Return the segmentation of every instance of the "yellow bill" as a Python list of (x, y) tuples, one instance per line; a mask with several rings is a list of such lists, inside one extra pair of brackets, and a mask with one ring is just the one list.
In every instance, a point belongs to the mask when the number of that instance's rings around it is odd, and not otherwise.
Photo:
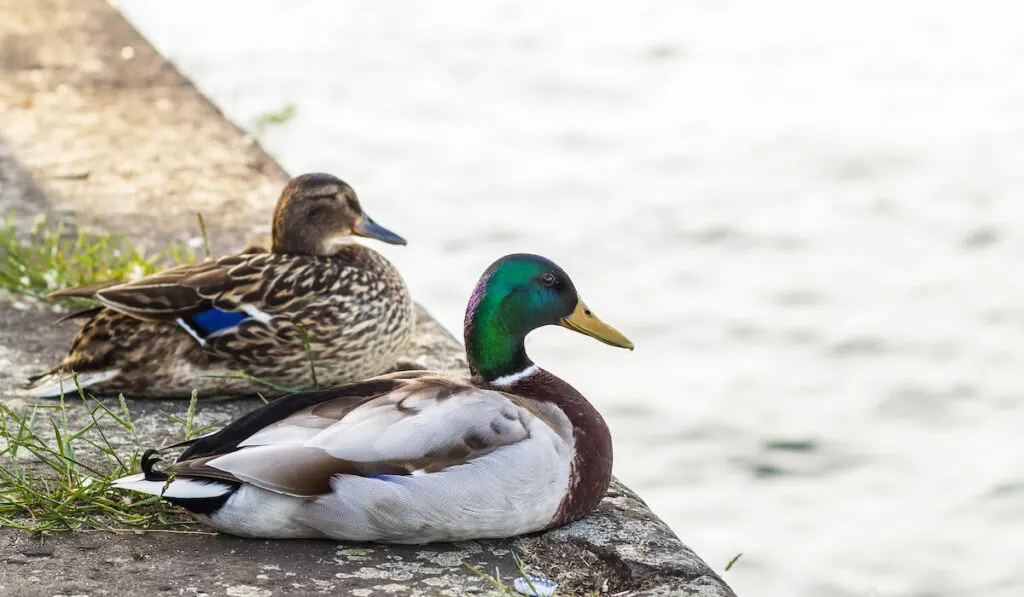
[(567, 328), (596, 339), (610, 345), (634, 350), (634, 344), (621, 333), (595, 316), (582, 300), (579, 300), (573, 313), (561, 319), (560, 325)]

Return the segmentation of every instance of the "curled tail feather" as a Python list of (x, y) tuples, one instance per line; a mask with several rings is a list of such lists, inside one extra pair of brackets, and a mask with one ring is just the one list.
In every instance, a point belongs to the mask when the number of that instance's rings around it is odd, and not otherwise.
[(158, 454), (158, 450), (148, 449), (143, 454), (141, 458), (142, 473), (124, 477), (114, 481), (113, 486), (118, 488), (161, 497), (171, 503), (185, 508), (195, 513), (209, 514), (218, 510), (239, 487), (239, 483), (233, 483), (207, 479), (196, 479), (185, 477), (176, 477), (172, 479), (168, 473), (154, 469), (154, 465), (162, 460)]

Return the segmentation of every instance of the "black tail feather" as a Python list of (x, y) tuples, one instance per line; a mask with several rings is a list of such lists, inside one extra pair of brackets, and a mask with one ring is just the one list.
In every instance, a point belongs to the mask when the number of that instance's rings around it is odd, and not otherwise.
[[(211, 515), (222, 507), (241, 485), (237, 483), (218, 480), (212, 482), (231, 486), (224, 494), (212, 497), (200, 498), (179, 498), (162, 495), (163, 499), (175, 505), (179, 506), (197, 514)], [(141, 458), (141, 468), (146, 481), (166, 482), (170, 477), (169, 473), (154, 469), (155, 464), (162, 461), (157, 449), (146, 449)]]
[(199, 436), (191, 439), (185, 440), (172, 444), (164, 446), (154, 451), (161, 452), (178, 448), (182, 447), (186, 447), (190, 446), (200, 440), (206, 435), (202, 436)]

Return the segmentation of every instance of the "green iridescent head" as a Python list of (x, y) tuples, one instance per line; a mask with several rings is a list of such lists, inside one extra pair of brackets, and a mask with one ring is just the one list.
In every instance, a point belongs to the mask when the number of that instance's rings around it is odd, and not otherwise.
[(523, 371), (532, 363), (526, 355), (523, 341), (532, 330), (548, 325), (560, 325), (595, 338), (610, 345), (631, 349), (634, 345), (619, 332), (596, 317), (579, 297), (571, 280), (562, 268), (544, 257), (530, 254), (512, 254), (499, 259), (486, 270), (475, 287), (468, 304), (464, 327), (467, 354), (471, 370), (488, 381)]

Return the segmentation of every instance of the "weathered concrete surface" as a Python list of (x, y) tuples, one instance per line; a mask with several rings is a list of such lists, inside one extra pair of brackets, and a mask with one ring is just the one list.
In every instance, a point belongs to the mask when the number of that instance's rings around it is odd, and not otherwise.
[(553, 533), (515, 541), (480, 541), (428, 546), (391, 546), (342, 544), (326, 541), (273, 541), (240, 539), (224, 535), (160, 533), (110, 535), (105, 533), (65, 534), (36, 538), (20, 532), (0, 531), (0, 594), (13, 596), (46, 595), (158, 595), (162, 594), (255, 595), (304, 595), (308, 594), (361, 595), (396, 593), (400, 595), (447, 595), (494, 593), (494, 586), (468, 571), (465, 564), (508, 580), (520, 575), (512, 558), (513, 551), (524, 557), (528, 571), (559, 579), (567, 596), (574, 588), (586, 595), (603, 588), (606, 593), (637, 595), (650, 594), (716, 596), (733, 594), (657, 520), (637, 522), (631, 518), (647, 510), (627, 489), (617, 486), (594, 518)]
[[(231, 124), (109, 6), (98, 0), (7, 0), (0, 9), (0, 211), (15, 205), (23, 220), (45, 212), (71, 224), (116, 228), (144, 247), (196, 236), (191, 213), (204, 212), (218, 253), (242, 247), (248, 235), (266, 230), (270, 211), (286, 175), (252, 140)], [(462, 564), (508, 579), (518, 575), (512, 553), (521, 554), (530, 572), (559, 580), (562, 594), (599, 589), (614, 594), (731, 596), (733, 592), (628, 489), (617, 483), (594, 514), (581, 522), (531, 538), (424, 547), (361, 546), (309, 541), (278, 542), (245, 540), (205, 533), (84, 533), (39, 537), (0, 528), (0, 595), (70, 595), (173, 594), (242, 595), (333, 594), (474, 594), (493, 590)], [(73, 322), (52, 326), (53, 312), (11, 296), (0, 299), (0, 394), (14, 400), (26, 376), (43, 369), (62, 355), (77, 327)], [(465, 370), (460, 344), (421, 310), (416, 339), (405, 359), (430, 368)], [(186, 408), (183, 402), (147, 401), (130, 405), (138, 433), (151, 446), (180, 438), (161, 411), (181, 416)], [(227, 420), (257, 405), (253, 400), (203, 404), (198, 415), (198, 425)], [(123, 429), (109, 428), (110, 441), (127, 452), (136, 448)], [(84, 419), (84, 408), (71, 411)]]
[(145, 42), (115, 10), (99, 0), (7, 0), (0, 7), (0, 96), (4, 102), (0, 118), (0, 134), (10, 139), (19, 158), (49, 190), (53, 208), (118, 221), (129, 215), (139, 229), (148, 224), (159, 227), (164, 220), (183, 224), (194, 211), (216, 213), (215, 227), (248, 232), (255, 223), (266, 226), (266, 207), (272, 204), (286, 174), (245, 134), (222, 117), (217, 109), (198, 95), (190, 83)]

